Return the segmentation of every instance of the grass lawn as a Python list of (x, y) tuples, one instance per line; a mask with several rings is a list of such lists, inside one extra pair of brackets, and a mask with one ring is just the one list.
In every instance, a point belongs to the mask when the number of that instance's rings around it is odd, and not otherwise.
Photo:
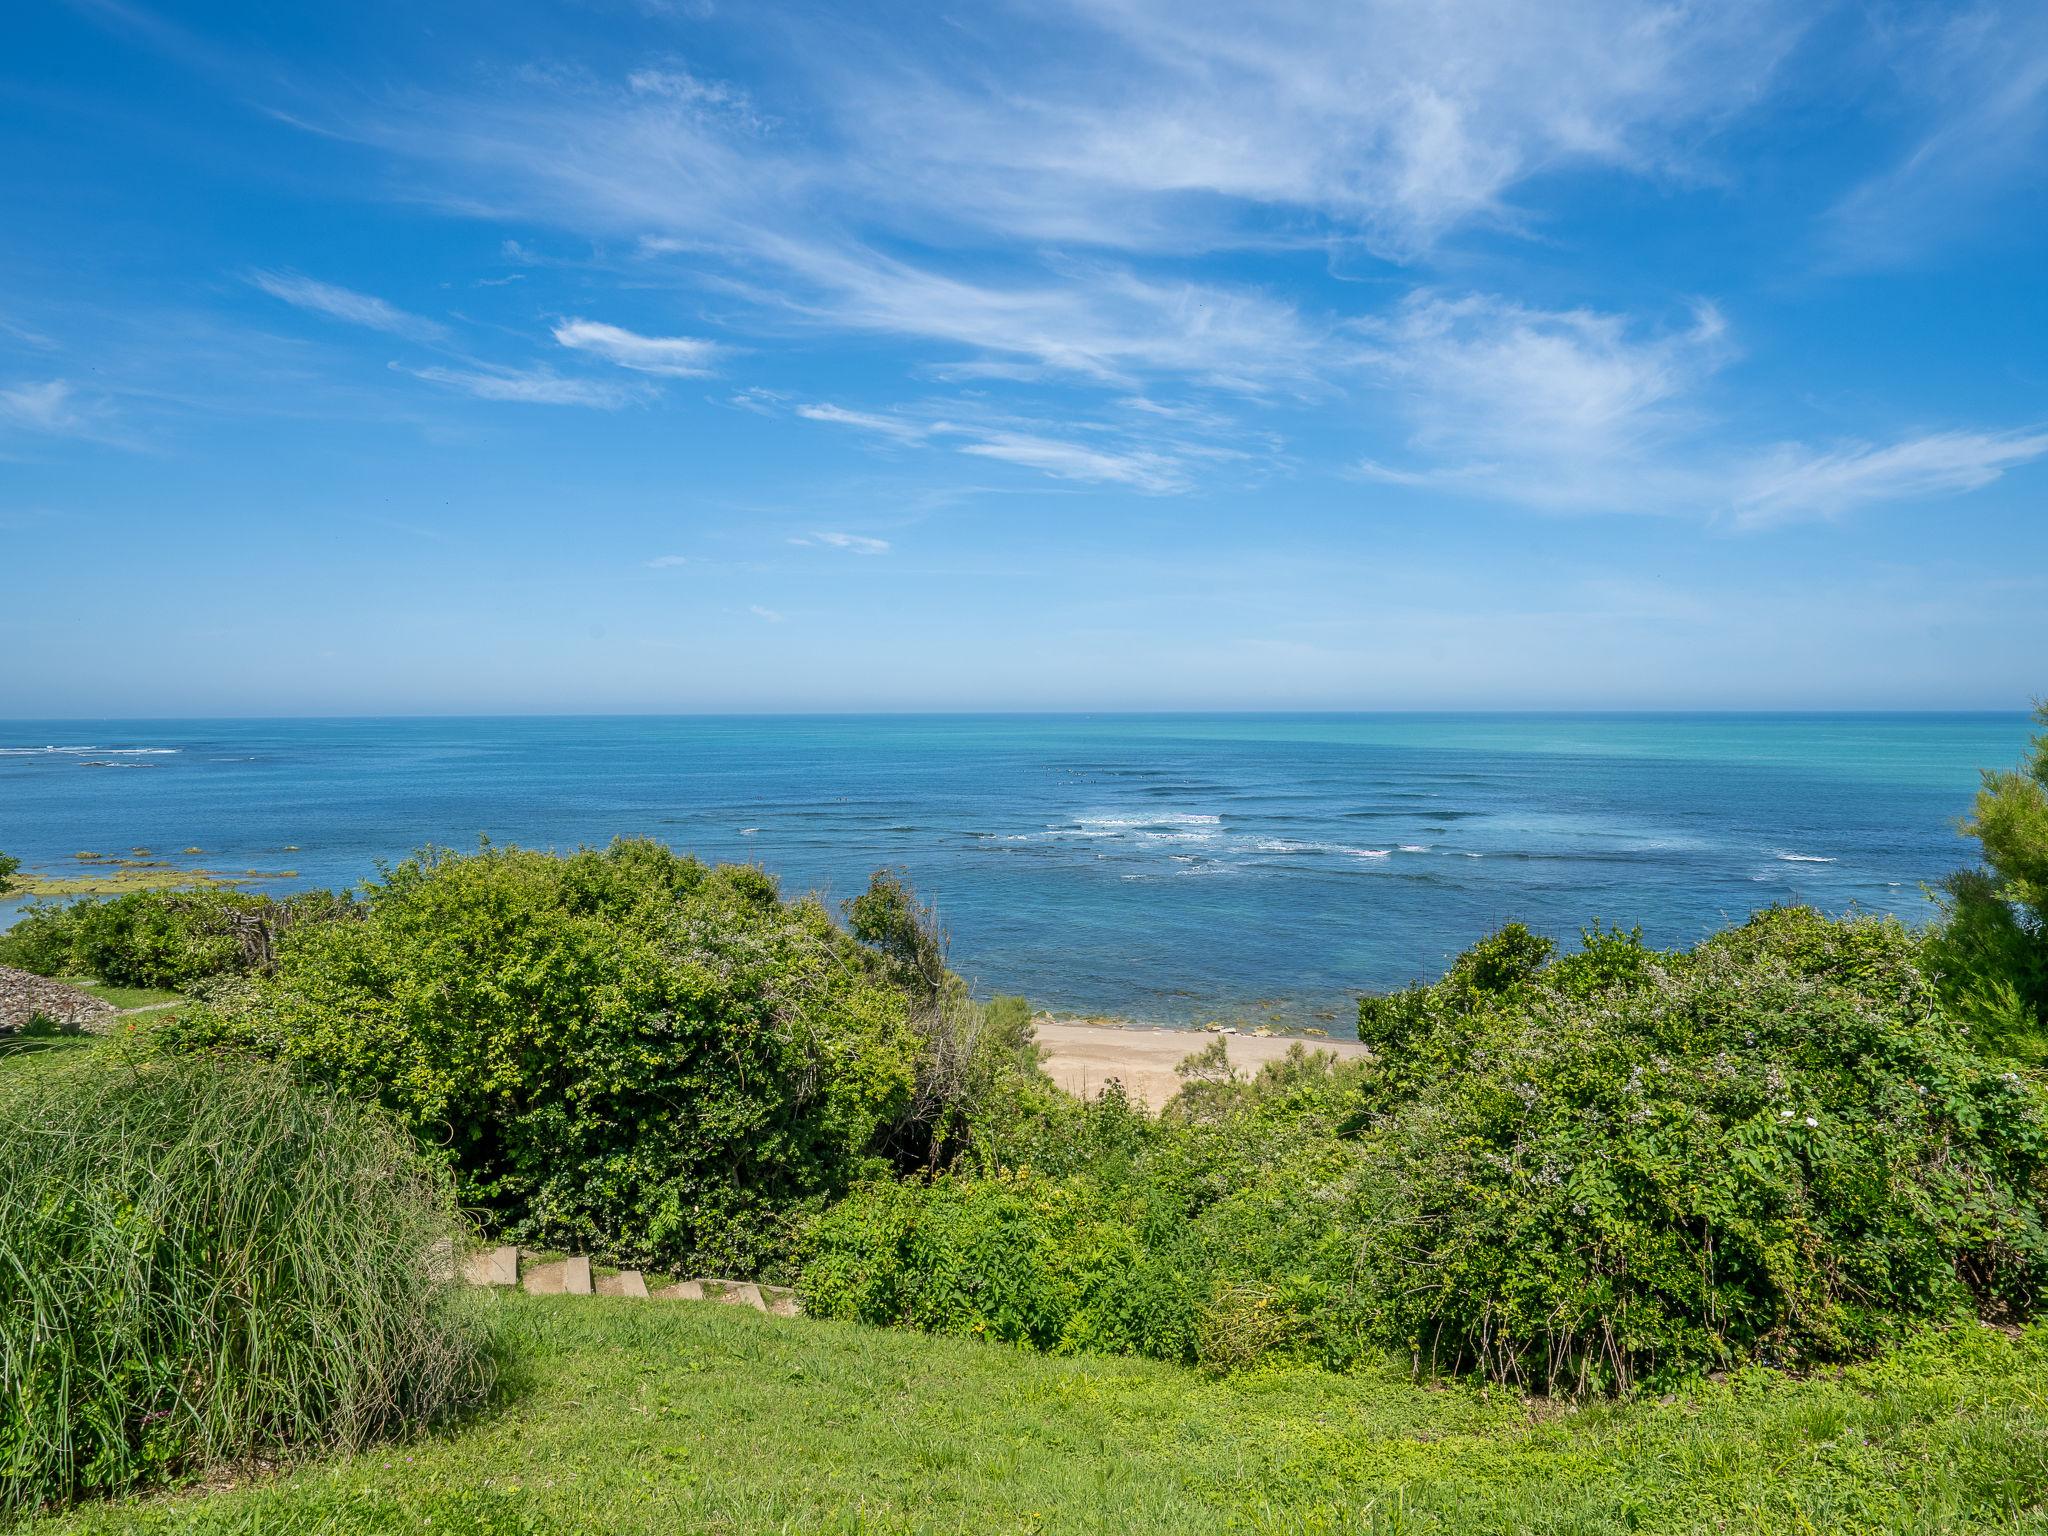
[(484, 1302), (499, 1309), (516, 1360), (502, 1405), (466, 1427), (433, 1439), (202, 1493), (86, 1508), (34, 1531), (532, 1533), (1197, 1532), (2048, 1531), (2048, 1327), (2015, 1340), (1971, 1325), (1840, 1377), (1792, 1383), (1760, 1373), (1661, 1402), (1571, 1412), (1465, 1388), (1419, 1389), (1399, 1374), (1339, 1376), (1297, 1370), (1220, 1379), (1145, 1361), (1043, 1358), (1006, 1347), (806, 1320), (786, 1321), (717, 1305), (504, 1295)]
[(160, 989), (108, 986), (90, 978), (80, 977), (63, 977), (63, 982), (123, 1010), (186, 1001), (180, 993)]

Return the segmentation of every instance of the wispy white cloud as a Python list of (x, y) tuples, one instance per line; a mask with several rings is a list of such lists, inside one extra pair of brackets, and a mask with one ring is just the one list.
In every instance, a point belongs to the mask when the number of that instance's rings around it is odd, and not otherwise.
[(650, 374), (674, 377), (701, 376), (713, 372), (724, 347), (710, 340), (678, 336), (645, 336), (613, 325), (577, 318), (560, 321), (553, 329), (554, 340), (565, 347), (590, 353), (625, 368)]
[(447, 338), (447, 328), (439, 323), (395, 307), (383, 299), (293, 273), (256, 270), (248, 274), (248, 282), (293, 307), (408, 340), (431, 342)]
[(1833, 258), (1848, 265), (1882, 265), (1909, 260), (1980, 225), (1983, 213), (2003, 197), (2048, 195), (2048, 10), (2034, 0), (1990, 1), (1960, 8), (1934, 7), (1902, 26), (1890, 42), (1900, 94), (1920, 111), (1919, 135), (1895, 163), (1856, 186), (1829, 211), (1825, 228)]
[(889, 541), (873, 537), (834, 531), (817, 531), (808, 535), (793, 537), (789, 542), (799, 545), (823, 545), (861, 555), (873, 556), (887, 553), (891, 547)]
[(761, 605), (751, 605), (748, 610), (751, 614), (765, 622), (774, 623), (782, 623), (784, 618), (782, 613)]
[[(1666, 182), (1709, 173), (1701, 145), (1764, 92), (1811, 18), (1786, 0), (1644, 6), (1636, 0), (1461, 0), (1419, 9), (1401, 0), (1277, 0), (1254, 13), (1220, 0), (1044, 0), (912, 42), (854, 15), (782, 37), (806, 75), (802, 120), (779, 123), (739, 87), (666, 63), (602, 76), (572, 68), (504, 72), (462, 91), (388, 98), (351, 130), (422, 167), (452, 213), (523, 214), (606, 250), (635, 283), (718, 292), (722, 327), (885, 336), (910, 343), (912, 376), (959, 387), (959, 399), (891, 410), (739, 390), (734, 407), (858, 430), (889, 444), (1004, 462), (1051, 478), (1165, 495), (1203, 486), (1223, 463), (1281, 460), (1261, 414), (1314, 407), (1375, 443), (1361, 478), (1559, 510), (1685, 510), (1760, 523), (1802, 513), (1770, 510), (1968, 489), (1971, 461), (2003, 474), (2012, 436), (1978, 430), (1744, 457), (1715, 385), (1738, 351), (1715, 303), (1674, 298), (1662, 317), (1448, 290), (1293, 285), (1277, 265), (1196, 263), (1205, 252), (1368, 251), (1392, 264), (1446, 258), (1450, 236), (1477, 228), (1540, 236), (1540, 219), (1517, 205), (1546, 175), (1589, 166)], [(1959, 112), (1900, 170), (1945, 181), (1981, 147), (2032, 141), (2045, 91), (2030, 30), (1995, 70), (1998, 25), (1946, 23), (1947, 78), (1992, 82), (1975, 117)], [(571, 318), (554, 327), (561, 345), (656, 378), (699, 375), (718, 366), (720, 344)], [(486, 398), (615, 406), (637, 396), (551, 372), (480, 367), (415, 371)]]
[(898, 416), (850, 410), (830, 403), (797, 405), (796, 414), (808, 420), (856, 428), (907, 443), (924, 441), (930, 434), (930, 426)]
[(1369, 324), (1367, 368), (1389, 387), (1408, 426), (1415, 463), (1397, 464), (1368, 459), (1355, 466), (1361, 478), (1388, 485), (1446, 491), (1562, 511), (1728, 514), (1743, 528), (1840, 515), (1875, 502), (1942, 497), (1978, 489), (2048, 452), (2048, 433), (2036, 428), (2004, 433), (1960, 430), (1824, 447), (1790, 441), (1759, 457), (1726, 447), (1719, 422), (1700, 403), (1703, 386), (1737, 354), (1725, 320), (1712, 306), (1697, 306), (1686, 325), (1653, 332), (1620, 315), (1581, 310), (1547, 312), (1495, 298), (1416, 294), (1386, 321)]
[(644, 563), (647, 569), (661, 570), (683, 567), (689, 563), (686, 556), (678, 554), (666, 554), (652, 557)]
[(1725, 321), (1711, 305), (1696, 306), (1683, 326), (1649, 331), (1622, 315), (1585, 310), (1543, 311), (1492, 296), (1449, 297), (1423, 292), (1412, 295), (1391, 316), (1362, 326), (1368, 347), (1361, 360), (1406, 422), (1419, 465), (1366, 462), (1360, 472), (1387, 483), (1452, 487), (1564, 510), (1669, 509), (1673, 499), (1693, 494), (1690, 477), (1671, 468), (1688, 450), (1687, 431), (1698, 423), (1689, 397), (1733, 353)]
[(942, 64), (876, 69), (870, 51), (844, 49), (827, 33), (818, 64), (855, 127), (870, 193), (928, 221), (969, 221), (1017, 238), (1153, 248), (1269, 242), (1277, 231), (1245, 216), (1247, 209), (1284, 210), (1323, 221), (1294, 235), (1358, 236), (1387, 256), (1411, 256), (1460, 223), (1515, 217), (1506, 203), (1522, 180), (1565, 165), (1594, 163), (1653, 173), (1685, 158), (1686, 135), (1757, 95), (1802, 28), (1792, 8), (1750, 0), (1707, 6), (1644, 6), (1625, 0), (1560, 0), (1544, 5), (1468, 0), (1422, 7), (1386, 0), (1332, 7), (1323, 0), (1273, 0), (1252, 9), (1222, 0), (1070, 0), (1046, 10), (1079, 32), (1079, 48), (982, 60), (1003, 88), (949, 51)]
[(518, 369), (478, 365), (467, 369), (438, 366), (398, 369), (422, 380), (440, 384), (485, 400), (518, 403), (583, 406), (602, 409), (617, 409), (637, 398), (632, 390), (610, 383), (562, 376), (544, 368)]
[(1994, 434), (1956, 431), (1928, 434), (1885, 445), (1857, 443), (1821, 450), (1794, 444), (1781, 446), (1745, 471), (1748, 484), (1738, 491), (1733, 502), (1738, 522), (1750, 527), (1799, 519), (1833, 517), (1870, 503), (1949, 496), (1986, 487), (2011, 469), (2048, 454), (2048, 429)]
[(1194, 488), (1190, 466), (1191, 460), (1244, 457), (1238, 451), (1162, 437), (1150, 442), (1100, 422), (1049, 423), (1008, 417), (979, 420), (934, 408), (918, 415), (859, 412), (823, 403), (796, 408), (806, 419), (864, 430), (896, 443), (943, 445), (963, 454), (1011, 463), (1058, 479), (1125, 486), (1149, 494), (1169, 494)]
[(1008, 462), (1039, 471), (1058, 479), (1123, 485), (1149, 494), (1163, 494), (1190, 489), (1191, 481), (1184, 464), (1168, 455), (1145, 449), (1112, 449), (1021, 432), (990, 430), (959, 446), (961, 453)]
[(83, 405), (74, 386), (66, 380), (53, 379), (0, 388), (0, 423), (35, 432), (56, 435), (70, 435), (84, 431), (90, 426), (92, 414)]

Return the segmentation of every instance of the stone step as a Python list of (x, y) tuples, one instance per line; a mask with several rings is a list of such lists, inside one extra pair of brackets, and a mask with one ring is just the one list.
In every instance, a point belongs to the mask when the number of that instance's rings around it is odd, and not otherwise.
[(479, 1286), (516, 1286), (518, 1282), (518, 1248), (510, 1246), (500, 1246), (493, 1249), (470, 1254), (464, 1261), (463, 1276), (469, 1284)]
[(565, 1295), (567, 1266), (565, 1260), (528, 1266), (522, 1278), (522, 1286), (530, 1295)]
[(748, 1306), (760, 1311), (767, 1311), (766, 1302), (758, 1286), (752, 1282), (720, 1282), (723, 1288), (716, 1299), (726, 1304)]
[(503, 1246), (467, 1257), (461, 1269), (468, 1283), (481, 1286), (519, 1286), (534, 1295), (596, 1295), (671, 1301), (711, 1301), (741, 1306), (788, 1319), (802, 1315), (803, 1309), (795, 1291), (788, 1287), (728, 1279), (700, 1278), (662, 1283), (651, 1291), (643, 1271), (625, 1270), (593, 1278), (589, 1257), (581, 1256), (527, 1266), (521, 1275), (518, 1248)]
[(529, 1267), (523, 1279), (523, 1288), (531, 1294), (544, 1295), (589, 1295), (593, 1293), (589, 1258), (580, 1256)]

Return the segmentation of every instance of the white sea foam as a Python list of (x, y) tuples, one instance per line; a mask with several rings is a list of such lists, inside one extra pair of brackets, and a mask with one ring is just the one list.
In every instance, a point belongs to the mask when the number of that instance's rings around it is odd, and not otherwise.
[(92, 754), (103, 756), (138, 756), (175, 755), (182, 749), (170, 748), (102, 748), (94, 746), (18, 746), (0, 747), (0, 756), (28, 756), (61, 755), (81, 756)]
[(1128, 830), (1144, 830), (1165, 827), (1209, 826), (1220, 825), (1221, 815), (1201, 813), (1161, 812), (1141, 815), (1111, 815), (1085, 816), (1074, 818), (1078, 827), (1113, 832)]
[(1780, 861), (1798, 863), (1817, 863), (1830, 864), (1838, 861), (1833, 857), (1782, 851), (1778, 851), (1775, 855)]
[(1421, 853), (1430, 851), (1429, 845), (1401, 844), (1398, 851), (1406, 853)]

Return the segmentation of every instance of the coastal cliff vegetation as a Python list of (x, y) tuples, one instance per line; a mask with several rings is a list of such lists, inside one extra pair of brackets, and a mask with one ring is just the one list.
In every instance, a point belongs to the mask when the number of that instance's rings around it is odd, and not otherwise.
[[(346, 896), (152, 892), (35, 908), (0, 940), (0, 964), (120, 986), (172, 988), (195, 1001), (55, 1070), (13, 1067), (11, 1155), (0, 1186), (0, 1503), (17, 1509), (184, 1473), (222, 1455), (281, 1456), (432, 1422), (480, 1393), (482, 1350), (438, 1300), (400, 1318), (376, 1312), (365, 1264), (404, 1268), (430, 1228), (677, 1272), (728, 1273), (794, 1282), (813, 1316), (994, 1340), (1057, 1356), (1139, 1356), (1214, 1373), (1316, 1370), (1580, 1400), (1686, 1390), (1728, 1372), (1804, 1375), (1888, 1357), (1942, 1331), (2003, 1330), (2038, 1350), (2048, 1254), (2048, 720), (2021, 768), (1987, 774), (1966, 827), (1984, 858), (1946, 883), (1933, 925), (1774, 907), (1686, 949), (1655, 949), (1634, 930), (1594, 929), (1568, 950), (1516, 923), (1468, 948), (1437, 981), (1359, 1002), (1358, 1031), (1373, 1056), (1343, 1064), (1306, 1046), (1249, 1079), (1215, 1046), (1189, 1057), (1180, 1094), (1153, 1116), (1114, 1090), (1083, 1104), (1041, 1074), (1021, 999), (976, 1000), (947, 966), (943, 936), (903, 875), (886, 871), (838, 914), (748, 866), (709, 866), (643, 840), (560, 856), (508, 847), (420, 854)], [(329, 1288), (335, 1337), (376, 1332), (358, 1391), (317, 1370), (242, 1371), (203, 1342), (267, 1323), (258, 1295), (188, 1282), (177, 1264), (234, 1250)], [(190, 1174), (116, 1151), (107, 1126), (225, 1124), (261, 1099), (268, 1132)], [(103, 1381), (86, 1440), (53, 1435), (71, 1369), (48, 1342), (68, 1332), (79, 1350), (132, 1314), (95, 1358), (162, 1362)], [(306, 1179), (331, 1192), (318, 1247), (273, 1194)], [(37, 1280), (75, 1252), (127, 1265), (105, 1285)], [(135, 1247), (125, 1180), (154, 1190), (149, 1247)], [(280, 1359), (300, 1359), (304, 1321), (279, 1324)]]

